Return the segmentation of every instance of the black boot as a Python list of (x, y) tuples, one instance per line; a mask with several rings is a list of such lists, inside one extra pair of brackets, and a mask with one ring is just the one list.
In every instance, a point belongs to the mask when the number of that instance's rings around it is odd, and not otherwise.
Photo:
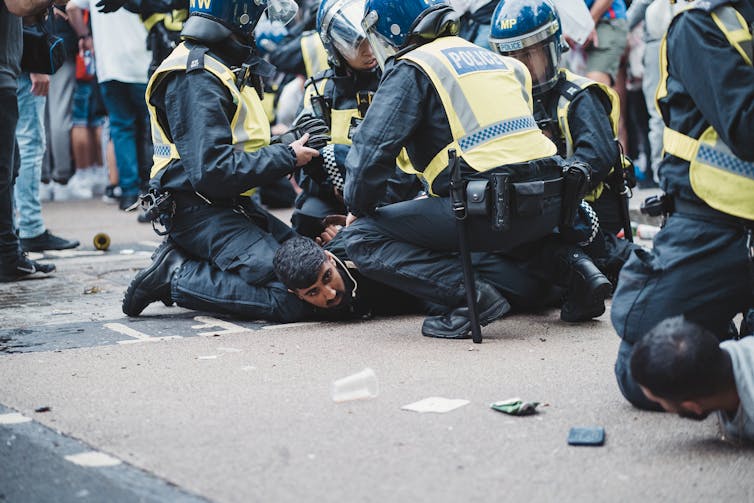
[(152, 265), (140, 271), (132, 281), (125, 294), (122, 306), (123, 312), (129, 316), (137, 316), (151, 303), (159, 300), (168, 305), (172, 304), (171, 291), (171, 279), (186, 259), (179, 250), (167, 239), (154, 253)]
[(612, 286), (610, 282), (585, 253), (576, 249), (571, 249), (567, 256), (562, 258), (565, 262), (564, 266), (568, 268), (568, 284), (566, 298), (561, 309), (560, 317), (562, 321), (571, 322), (586, 321), (601, 316), (605, 311), (605, 300), (611, 294)]
[[(460, 339), (466, 339), (470, 337), (471, 325), (468, 306), (463, 306), (454, 309), (445, 315), (427, 317), (424, 321), (422, 327), (422, 335), (429, 337)], [(485, 326), (502, 317), (510, 311), (511, 307), (507, 300), (492, 286), (477, 279), (475, 283), (477, 293), (476, 297), (479, 315), (480, 325)]]

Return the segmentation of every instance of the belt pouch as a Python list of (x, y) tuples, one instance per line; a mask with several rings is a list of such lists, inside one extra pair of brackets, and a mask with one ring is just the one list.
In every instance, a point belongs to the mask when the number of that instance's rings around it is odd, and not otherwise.
[(490, 187), (492, 210), (492, 224), (494, 229), (498, 231), (506, 231), (510, 229), (511, 222), (510, 209), (510, 193), (511, 189), (510, 182), (510, 174), (506, 173), (495, 173), (490, 175)]
[(489, 216), (488, 180), (471, 180), (467, 182), (466, 189), (466, 196), (467, 214), (473, 216)]

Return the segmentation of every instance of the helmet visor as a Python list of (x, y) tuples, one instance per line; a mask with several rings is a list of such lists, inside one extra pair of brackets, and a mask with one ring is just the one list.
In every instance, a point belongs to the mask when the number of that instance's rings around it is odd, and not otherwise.
[(338, 52), (349, 62), (357, 58), (360, 45), (366, 36), (361, 26), (360, 21), (363, 15), (365, 0), (339, 0), (330, 8), (323, 18), (320, 33), (325, 42), (330, 41)]
[(266, 11), (268, 19), (272, 22), (279, 22), (285, 25), (287, 24), (295, 18), (298, 11), (298, 5), (292, 0), (266, 0), (266, 4), (267, 8)]
[(389, 40), (379, 33), (377, 29), (378, 14), (374, 11), (370, 11), (364, 18), (362, 22), (362, 26), (365, 32), (373, 53), (378, 62), (380, 68), (384, 70), (386, 61), (396, 53), (396, 48), (391, 44)]
[(519, 50), (501, 53), (504, 55), (515, 58), (525, 64), (529, 71), (532, 78), (533, 94), (538, 94), (546, 91), (553, 87), (557, 79), (559, 69), (558, 52), (553, 41), (548, 41), (547, 43), (539, 44)]

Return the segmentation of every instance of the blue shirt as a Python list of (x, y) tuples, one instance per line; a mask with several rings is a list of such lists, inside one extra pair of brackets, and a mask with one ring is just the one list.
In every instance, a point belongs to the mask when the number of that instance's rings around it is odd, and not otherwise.
[[(626, 7), (625, 0), (614, 0), (610, 8), (603, 14), (602, 19), (606, 20), (617, 19), (626, 19)], [(584, 0), (589, 10), (595, 2), (595, 0)]]

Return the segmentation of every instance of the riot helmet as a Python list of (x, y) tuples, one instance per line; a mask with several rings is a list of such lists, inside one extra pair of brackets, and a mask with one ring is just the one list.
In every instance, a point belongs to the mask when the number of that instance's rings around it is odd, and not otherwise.
[(266, 16), (262, 16), (257, 25), (254, 31), (254, 36), (257, 48), (261, 56), (265, 56), (275, 51), (284, 40), (288, 37), (289, 33), (285, 25), (279, 21), (270, 21)]
[(328, 60), (331, 66), (337, 69), (341, 69), (345, 63), (353, 69), (361, 71), (373, 69), (377, 64), (361, 24), (366, 0), (324, 0), (320, 6), (317, 16), (317, 28), (328, 56)]
[(515, 58), (526, 65), (532, 77), (534, 95), (545, 93), (557, 83), (561, 55), (564, 50), (560, 20), (553, 4), (548, 0), (501, 0), (493, 13), (491, 24), (490, 47), (497, 53)]
[(374, 54), (380, 65), (384, 68), (385, 61), (399, 50), (408, 46), (413, 43), (417, 44), (444, 36), (458, 34), (460, 27), (459, 14), (444, 0), (367, 0), (362, 24)]
[(293, 0), (189, 0), (189, 19), (185, 22), (181, 37), (208, 43), (217, 43), (233, 35), (239, 37), (241, 41), (250, 42), (253, 38), (253, 32), (261, 16), (266, 10), (269, 20), (273, 22), (277, 21), (286, 24), (294, 18), (299, 7)]

